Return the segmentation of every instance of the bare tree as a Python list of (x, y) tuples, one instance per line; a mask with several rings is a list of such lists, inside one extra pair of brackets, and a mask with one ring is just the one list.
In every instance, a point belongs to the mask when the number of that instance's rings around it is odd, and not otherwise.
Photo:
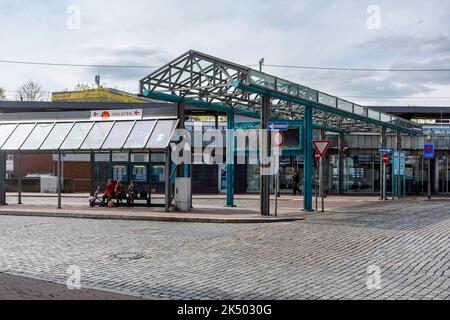
[(6, 93), (4, 88), (0, 87), (0, 100), (6, 100)]
[(42, 101), (46, 99), (47, 95), (45, 91), (40, 84), (32, 80), (30, 80), (21, 85), (21, 86), (18, 91), (18, 98), (22, 101)]

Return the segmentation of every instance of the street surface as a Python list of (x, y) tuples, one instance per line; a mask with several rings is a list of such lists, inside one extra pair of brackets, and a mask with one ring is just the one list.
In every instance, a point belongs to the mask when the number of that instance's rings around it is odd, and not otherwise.
[[(147, 298), (170, 299), (450, 299), (450, 201), (443, 199), (429, 202), (397, 202), (360, 209), (352, 208), (340, 213), (319, 214), (303, 221), (262, 224), (214, 224), (80, 219), (37, 217), (0, 216), (0, 272), (41, 279), (65, 285), (71, 269), (78, 268), (81, 272), (80, 284), (82, 288), (98, 289)], [(374, 267), (380, 270), (379, 289), (367, 285)]]

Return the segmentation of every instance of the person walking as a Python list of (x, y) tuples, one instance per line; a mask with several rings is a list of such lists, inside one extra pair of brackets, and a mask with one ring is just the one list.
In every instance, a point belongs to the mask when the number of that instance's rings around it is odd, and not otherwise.
[(299, 173), (297, 169), (298, 168), (294, 168), (292, 174), (292, 181), (293, 195), (297, 195), (296, 194), (298, 190), (299, 194), (302, 194), (302, 192), (299, 188), (298, 186), (299, 184)]

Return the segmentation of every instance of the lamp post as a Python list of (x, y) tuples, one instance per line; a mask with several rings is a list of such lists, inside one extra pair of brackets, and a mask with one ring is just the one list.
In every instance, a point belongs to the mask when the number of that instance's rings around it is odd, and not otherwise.
[(259, 62), (259, 71), (262, 72), (262, 66), (264, 63), (264, 58), (262, 58)]

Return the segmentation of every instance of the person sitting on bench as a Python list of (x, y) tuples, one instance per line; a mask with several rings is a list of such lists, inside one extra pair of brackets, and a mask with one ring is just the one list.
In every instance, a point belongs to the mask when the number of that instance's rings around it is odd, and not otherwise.
[(105, 206), (107, 206), (108, 201), (114, 196), (115, 187), (116, 187), (115, 183), (110, 179), (108, 179), (107, 184), (104, 191), (102, 199), (102, 204)]
[(122, 202), (126, 197), (125, 191), (124, 188), (123, 183), (119, 180), (116, 185), (115, 188), (115, 196), (117, 200), (117, 205), (120, 205)]
[(134, 204), (134, 200), (138, 197), (137, 184), (133, 181), (131, 181), (128, 187), (128, 196), (127, 200), (128, 204), (132, 205)]

